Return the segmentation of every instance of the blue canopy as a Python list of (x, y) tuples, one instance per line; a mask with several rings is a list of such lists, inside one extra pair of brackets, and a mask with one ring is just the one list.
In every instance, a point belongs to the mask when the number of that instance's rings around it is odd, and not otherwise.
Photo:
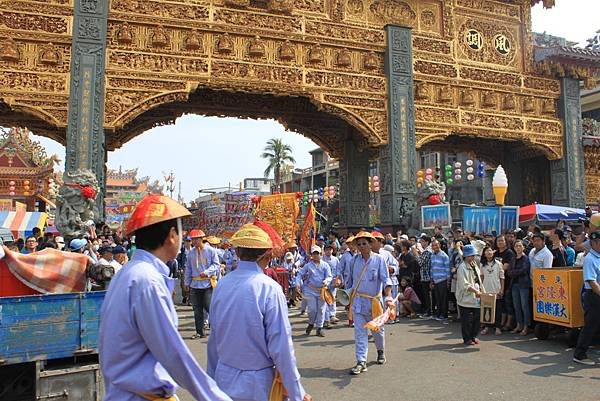
[(576, 221), (580, 218), (585, 218), (586, 216), (584, 209), (580, 209), (563, 206), (559, 206), (538, 204), (533, 204), (525, 206), (519, 208), (519, 222), (522, 223), (532, 221), (547, 222), (561, 220), (565, 220)]

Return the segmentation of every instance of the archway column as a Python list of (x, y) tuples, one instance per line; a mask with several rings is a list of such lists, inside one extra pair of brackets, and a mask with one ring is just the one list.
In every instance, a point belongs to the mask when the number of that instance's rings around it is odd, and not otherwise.
[(339, 161), (339, 169), (340, 173), (339, 177), (340, 189), (339, 197), (340, 219), (340, 225), (349, 230), (356, 230), (369, 225), (369, 203), (368, 180), (369, 157), (367, 151), (359, 152), (353, 139), (347, 139), (344, 144), (344, 158)]
[(105, 85), (105, 60), (109, 2), (100, 0), (75, 0), (75, 6), (73, 24), (73, 36), (71, 56), (70, 95), (69, 99), (66, 156), (65, 169), (67, 173), (85, 169), (92, 171), (96, 176), (100, 189), (97, 199), (98, 209), (100, 213), (99, 219), (103, 219), (104, 212), (105, 174), (105, 166), (106, 160), (104, 123)]
[(387, 40), (386, 63), (386, 72), (388, 83), (388, 108), (389, 142), (380, 152), (379, 159), (381, 190), (380, 196), (381, 202), (380, 218), (382, 226), (398, 226), (407, 220), (415, 204), (416, 184), (415, 179), (417, 154), (416, 150), (414, 93), (412, 53), (412, 29), (389, 24), (386, 28)]
[(563, 138), (563, 159), (550, 162), (551, 168), (551, 194), (552, 204), (581, 208), (585, 207), (585, 186), (584, 159), (582, 139), (581, 105), (580, 98), (580, 85), (578, 80), (566, 77), (561, 79), (561, 97), (559, 101), (559, 115), (563, 122), (564, 133)]

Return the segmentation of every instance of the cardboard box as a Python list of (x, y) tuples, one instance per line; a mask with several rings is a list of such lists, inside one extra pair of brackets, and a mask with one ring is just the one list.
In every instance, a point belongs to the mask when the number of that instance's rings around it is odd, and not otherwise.
[(483, 324), (488, 324), (492, 325), (495, 324), (496, 306), (496, 300), (497, 294), (489, 294), (483, 293), (480, 297), (481, 302), (480, 315), (480, 322)]

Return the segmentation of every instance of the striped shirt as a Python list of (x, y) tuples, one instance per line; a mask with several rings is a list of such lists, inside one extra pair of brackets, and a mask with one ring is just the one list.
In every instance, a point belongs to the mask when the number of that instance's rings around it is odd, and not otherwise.
[(431, 281), (436, 284), (441, 282), (446, 281), (451, 277), (450, 270), (450, 261), (448, 255), (443, 251), (441, 250), (437, 253), (432, 252), (431, 257)]

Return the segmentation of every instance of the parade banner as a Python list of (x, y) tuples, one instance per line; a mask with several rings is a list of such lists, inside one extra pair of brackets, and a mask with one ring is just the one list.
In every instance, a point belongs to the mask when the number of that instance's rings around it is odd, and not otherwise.
[(507, 230), (515, 230), (518, 228), (519, 220), (519, 206), (505, 206), (501, 208), (500, 217), (501, 215), (501, 231), (503, 234)]
[(299, 245), (302, 253), (306, 256), (310, 255), (310, 251), (311, 247), (315, 244), (316, 224), (315, 218), (316, 216), (314, 205), (315, 204), (311, 202), (308, 207), (308, 209), (302, 229), (300, 233)]
[(267, 223), (272, 226), (285, 242), (295, 239), (298, 227), (296, 222), (299, 212), (299, 207), (296, 193), (286, 193), (264, 196), (262, 197), (255, 214), (258, 219)]
[(450, 227), (452, 222), (450, 208), (450, 204), (443, 204), (439, 205), (421, 206), (421, 229), (432, 229), (436, 226), (439, 225), (443, 227)]

